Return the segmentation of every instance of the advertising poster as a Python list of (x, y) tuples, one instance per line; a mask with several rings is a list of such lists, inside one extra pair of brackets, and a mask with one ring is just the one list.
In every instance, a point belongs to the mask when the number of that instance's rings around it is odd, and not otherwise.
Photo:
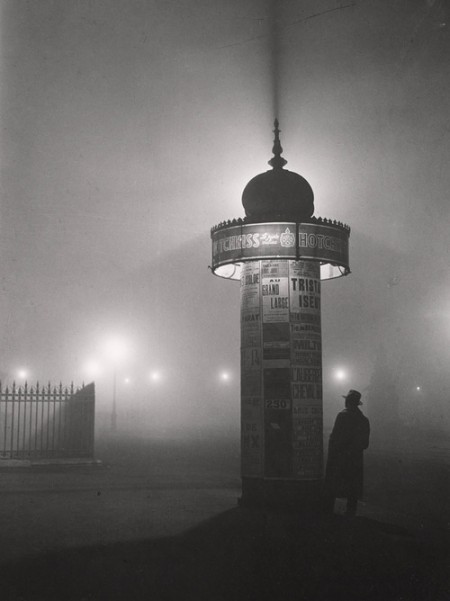
[(262, 303), (263, 323), (285, 322), (289, 322), (289, 294), (288, 265), (288, 261), (263, 261), (261, 271), (261, 291)]
[(241, 278), (241, 348), (247, 348), (254, 347), (259, 350), (261, 346), (261, 322), (262, 318), (260, 308), (260, 270), (259, 261), (247, 263), (243, 266)]
[(262, 392), (262, 320), (260, 302), (260, 261), (252, 261), (243, 266), (241, 277), (241, 470), (244, 477), (263, 476), (263, 450), (264, 430)]
[(317, 479), (322, 477), (322, 362), (321, 335), (321, 288), (319, 263), (301, 261), (268, 260), (247, 262), (243, 266), (241, 280), (241, 454), (242, 477), (270, 477), (294, 479)]
[(320, 478), (322, 474), (323, 451), (322, 432), (322, 359), (321, 336), (321, 294), (320, 267), (319, 263), (289, 261), (290, 321), (291, 368), (292, 418), (293, 466), (294, 478)]
[(320, 478), (322, 474), (323, 451), (322, 438), (322, 407), (306, 406), (296, 404), (294, 407), (293, 430), (293, 456), (294, 472), (297, 477), (304, 478)]
[(263, 419), (262, 402), (261, 397), (241, 397), (241, 468), (242, 476), (248, 477), (263, 476), (263, 446), (264, 442), (263, 433)]
[(265, 367), (289, 367), (290, 363), (290, 334), (289, 323), (278, 322), (272, 323), (263, 323), (263, 358)]

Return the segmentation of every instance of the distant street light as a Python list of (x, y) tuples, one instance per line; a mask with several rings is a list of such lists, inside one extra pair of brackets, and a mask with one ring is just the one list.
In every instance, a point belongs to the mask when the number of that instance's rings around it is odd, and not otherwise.
[(346, 370), (342, 368), (336, 368), (334, 372), (335, 379), (339, 381), (343, 381), (347, 379), (348, 375)]
[(29, 375), (27, 370), (23, 368), (21, 368), (17, 370), (17, 375), (18, 379), (22, 380), (26, 380), (28, 378), (28, 374)]
[(229, 372), (223, 371), (220, 375), (220, 380), (226, 382), (230, 380), (230, 376)]
[(155, 370), (156, 371), (152, 371), (150, 375), (150, 379), (154, 382), (156, 382), (160, 380), (161, 378), (161, 374), (160, 372)]

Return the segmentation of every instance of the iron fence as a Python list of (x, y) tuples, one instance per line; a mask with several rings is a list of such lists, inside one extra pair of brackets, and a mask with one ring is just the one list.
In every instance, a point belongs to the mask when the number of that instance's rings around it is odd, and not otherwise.
[(42, 458), (93, 457), (94, 451), (95, 407), (95, 388), (94, 383), (76, 389), (72, 383), (69, 387), (47, 385), (41, 387), (38, 382), (35, 386), (30, 386), (26, 383), (22, 386), (13, 385), (4, 387), (0, 381), (0, 457), (13, 459)]

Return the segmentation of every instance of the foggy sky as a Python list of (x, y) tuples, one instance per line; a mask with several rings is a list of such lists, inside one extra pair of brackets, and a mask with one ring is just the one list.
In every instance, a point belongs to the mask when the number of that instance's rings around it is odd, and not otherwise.
[[(236, 418), (239, 389), (239, 290), (236, 284), (211, 277), (209, 228), (222, 220), (243, 216), (240, 194), (251, 177), (267, 169), (271, 155), (273, 118), (278, 116), (287, 168), (303, 174), (315, 192), (315, 215), (339, 220), (351, 225), (349, 277), (323, 284), (323, 326), (326, 408), (346, 389), (367, 387), (381, 342), (385, 345), (405, 400), (419, 382), (442, 406), (448, 393), (450, 354), (449, 207), (450, 172), (449, 113), (449, 4), (443, 0), (394, 0), (386, 2), (317, 0), (287, 0), (277, 3), (277, 59), (274, 63), (271, 3), (254, 0), (54, 1), (4, 0), (1, 5), (1, 278), (0, 319), (3, 336), (0, 359), (1, 378), (12, 380), (17, 366), (28, 366), (34, 380), (86, 380), (83, 363), (98, 352), (100, 340), (111, 331), (130, 338), (135, 350), (125, 369), (137, 373), (157, 367), (166, 374), (164, 397), (188, 418), (200, 420), (231, 408), (230, 421)], [(332, 382), (332, 369), (339, 364), (349, 368), (351, 381)], [(222, 369), (230, 370), (231, 382), (218, 388), (217, 377)], [(279, 114), (273, 115), (274, 81)]]

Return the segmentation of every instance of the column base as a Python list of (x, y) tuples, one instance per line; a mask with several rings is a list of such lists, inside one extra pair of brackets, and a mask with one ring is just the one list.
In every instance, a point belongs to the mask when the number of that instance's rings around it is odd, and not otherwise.
[(260, 508), (287, 511), (297, 511), (301, 513), (319, 514), (323, 512), (323, 479), (315, 480), (301, 481), (282, 479), (250, 478), (242, 478), (242, 496), (238, 502), (240, 507), (249, 508)]

